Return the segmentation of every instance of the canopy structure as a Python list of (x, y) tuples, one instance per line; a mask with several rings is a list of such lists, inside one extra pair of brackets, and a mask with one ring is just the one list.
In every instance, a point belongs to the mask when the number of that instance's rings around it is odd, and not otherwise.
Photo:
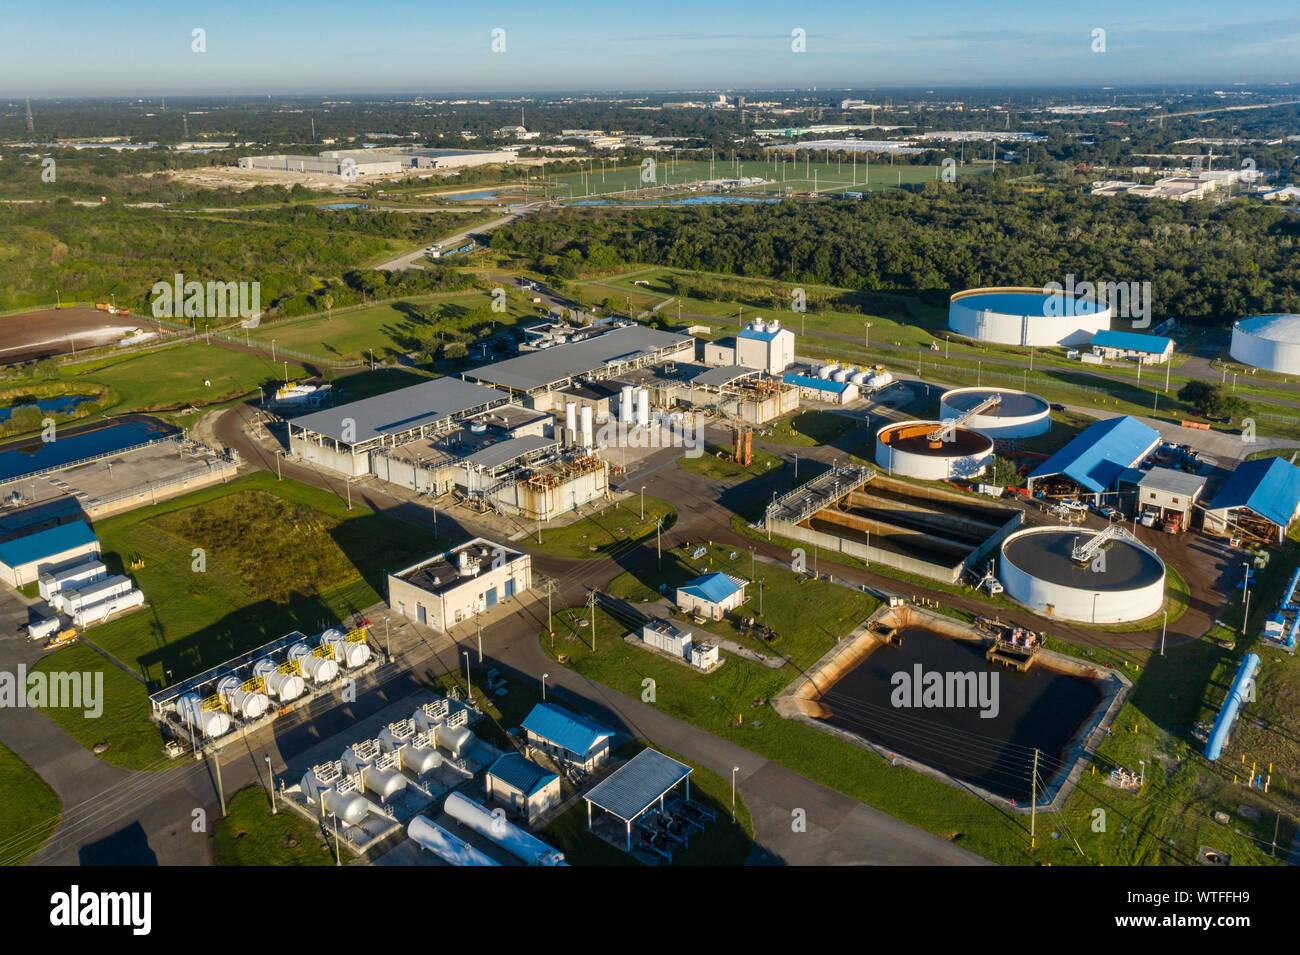
[(588, 829), (592, 828), (592, 809), (593, 805), (619, 818), (625, 823), (627, 851), (631, 852), (631, 828), (635, 820), (657, 805), (662, 810), (664, 796), (682, 780), (686, 781), (686, 799), (690, 797), (689, 777), (692, 768), (655, 750), (646, 748), (596, 786), (584, 796), (588, 810)]

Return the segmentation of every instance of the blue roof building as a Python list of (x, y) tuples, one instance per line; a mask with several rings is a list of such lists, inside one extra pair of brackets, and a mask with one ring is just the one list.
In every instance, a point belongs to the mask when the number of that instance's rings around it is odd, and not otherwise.
[(801, 394), (821, 400), (836, 403), (847, 403), (857, 397), (859, 390), (857, 386), (847, 381), (837, 382), (831, 379), (823, 379), (816, 376), (806, 375), (794, 372), (785, 372), (782, 377), (783, 383), (794, 385), (800, 389)]
[(1231, 536), (1261, 537), (1280, 543), (1285, 536), (1287, 529), (1300, 513), (1300, 469), (1283, 459), (1275, 457), (1242, 462), (1209, 505), (1205, 517), (1206, 531)]
[(487, 793), (498, 802), (523, 815), (531, 822), (561, 801), (560, 794), (560, 777), (517, 753), (506, 753), (493, 762), (486, 771), (485, 786)]
[(78, 520), (41, 531), (0, 544), (0, 580), (16, 588), (37, 580), (40, 574), (74, 563), (88, 555), (98, 554), (100, 550), (99, 542), (87, 524)]
[(591, 770), (608, 756), (610, 739), (614, 736), (614, 732), (552, 703), (538, 703), (521, 723), (530, 743), (558, 759), (585, 770)]
[(719, 620), (726, 613), (743, 602), (747, 581), (721, 572), (710, 572), (697, 577), (676, 589), (676, 605), (683, 610)]
[(1027, 484), (1032, 494), (1036, 485), (1049, 478), (1064, 478), (1078, 486), (1078, 493), (1097, 495), (1109, 490), (1123, 472), (1140, 464), (1160, 441), (1159, 432), (1130, 415), (1096, 421), (1045, 461), (1029, 475)]
[(1100, 330), (1092, 337), (1091, 346), (1094, 352), (1109, 357), (1129, 357), (1136, 356), (1147, 362), (1164, 362), (1174, 353), (1174, 343), (1171, 338), (1114, 330)]

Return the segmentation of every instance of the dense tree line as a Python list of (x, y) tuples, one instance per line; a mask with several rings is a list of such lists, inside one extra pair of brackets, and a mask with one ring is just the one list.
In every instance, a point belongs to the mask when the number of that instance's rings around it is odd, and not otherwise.
[(1151, 282), (1152, 318), (1222, 325), (1244, 314), (1300, 311), (1300, 264), (1296, 256), (1300, 219), (1294, 213), (1245, 198), (1224, 203), (1113, 199), (1048, 190), (1035, 194), (1018, 191), (1006, 183), (992, 180), (953, 187), (929, 182), (921, 190), (869, 194), (864, 200), (660, 208), (592, 208), (556, 210), (523, 218), (493, 233), (492, 248), (519, 255), (561, 278), (572, 278), (579, 268), (605, 272), (632, 263), (773, 278), (792, 284), (830, 284), (868, 292), (895, 291), (931, 293), (937, 303), (954, 290), (986, 285), (1041, 285), (1052, 282)]

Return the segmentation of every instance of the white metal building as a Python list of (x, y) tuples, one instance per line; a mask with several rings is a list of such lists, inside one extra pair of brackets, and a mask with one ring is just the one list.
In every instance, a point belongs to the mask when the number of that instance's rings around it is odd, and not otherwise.
[(736, 364), (765, 371), (773, 375), (781, 373), (794, 361), (794, 333), (788, 329), (781, 327), (779, 320), (773, 319), (769, 323), (758, 319), (740, 331), (736, 337)]
[(41, 575), (59, 571), (100, 554), (100, 543), (84, 521), (73, 521), (0, 544), (0, 581), (16, 588), (37, 581)]

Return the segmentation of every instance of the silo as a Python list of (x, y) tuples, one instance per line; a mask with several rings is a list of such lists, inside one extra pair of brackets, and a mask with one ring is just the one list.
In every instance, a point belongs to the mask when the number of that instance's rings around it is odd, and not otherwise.
[(225, 700), (231, 711), (245, 720), (255, 720), (264, 715), (269, 704), (265, 693), (255, 687), (251, 681), (244, 685), (237, 676), (229, 675), (220, 679), (217, 684), (217, 694)]
[(649, 390), (644, 387), (637, 389), (636, 396), (636, 424), (640, 427), (648, 427), (649, 423)]
[(580, 442), (583, 447), (589, 449), (594, 446), (593, 425), (593, 412), (591, 406), (585, 404), (581, 410), (580, 418), (581, 424), (581, 431)]
[(620, 413), (619, 421), (624, 425), (631, 425), (634, 416), (633, 395), (633, 387), (630, 385), (624, 385), (621, 390)]
[(303, 693), (305, 686), (303, 678), (296, 672), (287, 668), (282, 672), (273, 660), (263, 658), (254, 667), (253, 674), (262, 678), (269, 693), (282, 703), (295, 699)]
[(569, 401), (565, 403), (565, 441), (570, 444), (577, 440), (577, 436), (578, 425), (577, 418), (577, 402)]

